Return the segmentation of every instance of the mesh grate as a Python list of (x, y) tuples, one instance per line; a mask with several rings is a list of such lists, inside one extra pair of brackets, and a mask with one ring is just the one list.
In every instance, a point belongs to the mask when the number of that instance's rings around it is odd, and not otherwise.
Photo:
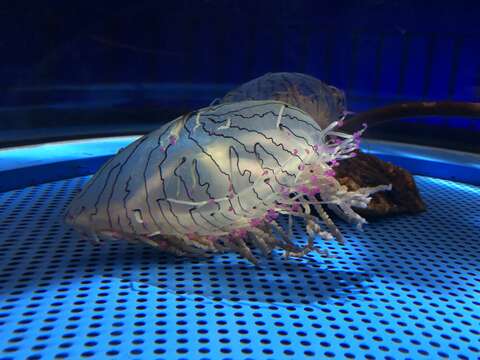
[[(476, 359), (480, 357), (479, 335), (480, 253), (480, 189), (473, 186), (418, 176), (418, 183), (429, 209), (427, 213), (413, 217), (397, 217), (368, 225), (363, 234), (342, 223), (341, 229), (346, 235), (346, 245), (324, 244), (338, 258), (324, 260), (315, 255), (302, 259), (283, 260), (278, 254), (263, 261), (262, 269), (256, 269), (234, 255), (220, 255), (206, 261), (173, 258), (153, 251), (148, 247), (117, 242), (96, 246), (82, 241), (60, 222), (60, 213), (87, 178), (72, 179), (0, 194), (0, 322), (2, 359), (63, 359), (100, 358), (161, 359), (186, 358), (207, 359), (359, 358), (373, 359), (426, 358)], [(295, 236), (303, 237), (301, 226), (297, 225)]]

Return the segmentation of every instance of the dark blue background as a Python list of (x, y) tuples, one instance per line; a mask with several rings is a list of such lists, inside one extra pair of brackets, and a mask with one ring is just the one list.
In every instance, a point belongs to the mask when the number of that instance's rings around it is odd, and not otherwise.
[[(205, 105), (235, 85), (268, 72), (281, 71), (296, 71), (308, 73), (345, 90), (351, 109), (358, 111), (402, 100), (449, 99), (477, 101), (480, 93), (480, 2), (476, 1), (313, 1), (186, 1), (150, 1), (112, 1), (59, 1), (3, 2), (0, 6), (0, 128), (9, 130), (93, 124), (109, 124), (135, 122), (158, 122), (162, 113), (169, 120), (169, 109), (174, 113)], [(470, 132), (480, 132), (478, 122), (470, 119), (413, 119), (403, 123), (421, 123), (439, 129), (453, 129)]]

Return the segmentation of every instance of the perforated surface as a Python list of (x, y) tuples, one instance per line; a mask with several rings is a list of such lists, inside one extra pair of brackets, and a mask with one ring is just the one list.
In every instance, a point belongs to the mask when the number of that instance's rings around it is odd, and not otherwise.
[[(314, 254), (305, 259), (282, 259), (278, 253), (264, 261), (260, 270), (233, 255), (221, 255), (206, 261), (173, 258), (156, 252), (149, 247), (118, 242), (95, 246), (83, 241), (61, 222), (60, 213), (87, 178), (78, 178), (0, 194), (0, 322), (2, 359), (103, 358), (160, 359), (228, 359), (338, 358), (361, 359), (478, 359), (480, 355), (480, 242), (480, 188), (431, 178), (416, 177), (429, 211), (413, 217), (398, 217), (367, 225), (363, 234), (341, 223), (347, 241), (345, 246), (324, 243), (337, 258), (325, 260)], [(298, 223), (295, 236), (303, 237), (303, 231)]]

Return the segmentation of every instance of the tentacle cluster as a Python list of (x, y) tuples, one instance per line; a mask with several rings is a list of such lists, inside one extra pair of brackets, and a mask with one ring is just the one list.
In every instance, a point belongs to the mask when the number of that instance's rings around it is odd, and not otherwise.
[[(251, 249), (255, 246), (266, 256), (276, 249), (283, 249), (286, 257), (293, 256), (300, 257), (314, 251), (329, 257), (328, 252), (319, 250), (315, 245), (315, 237), (343, 242), (343, 236), (322, 206), (327, 206), (340, 216), (360, 228), (366, 221), (352, 209), (367, 206), (374, 192), (390, 189), (389, 184), (350, 191), (335, 179), (335, 168), (342, 159), (354, 157), (359, 146), (360, 138), (366, 127), (351, 135), (336, 131), (341, 124), (342, 118), (320, 131), (309, 118), (300, 119), (297, 133), (291, 130), (291, 111), (300, 116), (301, 110), (293, 110), (283, 103), (272, 102), (262, 116), (269, 114), (271, 123), (268, 129), (275, 133), (275, 140), (255, 129), (253, 138), (260, 136), (272, 142), (272, 152), (278, 150), (280, 154), (272, 166), (257, 153), (255, 147), (250, 151), (243, 142), (247, 164), (254, 164), (242, 186), (233, 183), (235, 174), (231, 161), (222, 169), (198, 141), (191, 136), (188, 121), (192, 118), (195, 129), (205, 129), (205, 124), (201, 122), (200, 113), (185, 116), (147, 137), (142, 138), (120, 154), (118, 162), (112, 161), (100, 170), (100, 176), (93, 179), (74, 205), (75, 217), (70, 211), (67, 220), (77, 225), (79, 229), (95, 240), (120, 239), (145, 243), (176, 255), (200, 257), (216, 252), (235, 251), (253, 263), (259, 263)], [(201, 186), (207, 186), (206, 190), (199, 190), (196, 197), (189, 195), (201, 182), (199, 173), (193, 173), (191, 183), (186, 182), (191, 169), (186, 167), (182, 178), (176, 171), (187, 157), (181, 157), (181, 163), (169, 168), (167, 153), (188, 148), (192, 143), (204, 153), (210, 165), (207, 177), (219, 176), (228, 178), (228, 183), (222, 181), (214, 193), (208, 191), (209, 184), (205, 179)], [(293, 242), (293, 218), (303, 219), (308, 237), (305, 245), (299, 246)], [(125, 163), (136, 170), (135, 161), (143, 168), (143, 176), (120, 176)], [(228, 116), (225, 123), (218, 122), (220, 128), (227, 134), (236, 123)], [(284, 229), (277, 221), (279, 216), (288, 216), (288, 226)], [(147, 181), (148, 175), (160, 177), (160, 187), (156, 190), (154, 181)], [(154, 202), (158, 207), (157, 214), (165, 221), (158, 223), (152, 211)], [(142, 146), (149, 150), (147, 155), (132, 155)], [(241, 110), (264, 106), (264, 104), (246, 104)], [(132, 217), (128, 216), (127, 199), (131, 202)], [(187, 221), (180, 221), (178, 214), (189, 216)], [(235, 137), (218, 132), (217, 136), (223, 135), (230, 140)], [(103, 186), (98, 185), (97, 178), (103, 178)], [(150, 172), (151, 163), (155, 163), (154, 158), (157, 162)], [(216, 220), (208, 221), (207, 215)], [(314, 208), (318, 216), (313, 215)]]
[[(322, 206), (326, 205), (339, 216), (361, 229), (366, 221), (351, 208), (358, 207), (365, 208), (371, 199), (371, 195), (376, 192), (391, 189), (390, 184), (350, 191), (335, 179), (335, 168), (341, 160), (355, 156), (360, 143), (360, 137), (367, 127), (351, 135), (332, 130), (341, 125), (342, 120), (333, 123), (321, 132), (318, 144), (314, 146), (313, 151), (305, 149), (295, 180), (290, 186), (283, 186), (265, 201), (275, 205), (268, 209), (259, 204), (251, 217), (243, 217), (232, 226), (214, 234), (206, 235), (194, 233), (187, 234), (183, 239), (186, 246), (177, 246), (176, 252), (181, 251), (198, 257), (199, 248), (203, 253), (233, 250), (256, 265), (258, 262), (248, 245), (256, 246), (264, 255), (269, 255), (274, 248), (284, 249), (284, 256), (302, 257), (310, 252), (315, 251), (325, 256), (329, 256), (328, 251), (322, 251), (314, 246), (314, 240), (317, 235), (326, 240), (335, 239), (343, 244), (343, 236)], [(308, 238), (306, 246), (298, 246), (292, 240), (293, 217), (304, 218)], [(224, 197), (201, 202), (193, 203), (172, 199), (170, 201), (188, 205), (205, 206), (230, 200), (251, 189), (246, 188), (236, 195), (229, 193)], [(283, 229), (276, 221), (280, 213), (289, 217), (288, 230)], [(251, 187), (257, 186), (262, 181), (267, 182), (272, 174), (266, 169)], [(301, 152), (295, 148), (294, 155), (284, 164), (285, 168), (290, 161), (297, 160)], [(312, 207), (320, 218), (311, 215)]]

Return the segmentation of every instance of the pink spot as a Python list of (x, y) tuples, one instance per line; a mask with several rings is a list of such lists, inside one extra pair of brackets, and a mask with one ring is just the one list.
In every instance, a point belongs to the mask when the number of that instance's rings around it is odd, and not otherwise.
[(330, 165), (333, 167), (339, 166), (339, 162), (335, 159), (334, 159), (330, 161)]
[(228, 187), (228, 191), (231, 192), (233, 191), (233, 186), (231, 182)]
[(316, 186), (314, 188), (313, 186), (310, 190), (310, 194), (309, 195), (313, 196), (319, 193), (320, 193), (320, 188)]
[(161, 147), (159, 148), (161, 152), (165, 151), (165, 148), (163, 146), (159, 146)]
[(262, 173), (262, 176), (268, 175), (268, 170), (264, 170)]
[(325, 177), (326, 176), (333, 177), (337, 174), (336, 173), (333, 169), (330, 169), (324, 172)]
[(319, 145), (318, 144), (314, 144), (313, 148), (314, 148), (315, 151), (318, 151)]
[(288, 188), (284, 187), (282, 187), (280, 191), (282, 195), (282, 196), (287, 197), (289, 196), (290, 192), (290, 190)]
[(344, 124), (344, 120), (342, 119), (338, 121), (338, 127), (342, 127)]
[(298, 191), (299, 192), (304, 193), (308, 193), (309, 191), (309, 190), (308, 186), (304, 185), (300, 185), (300, 187), (299, 185), (297, 189)]
[(269, 209), (267, 212), (267, 215), (272, 218), (275, 219), (278, 217), (278, 213), (274, 210), (273, 209)]
[(297, 155), (298, 153), (298, 149), (294, 149), (293, 152), (294, 155)]
[(293, 203), (291, 207), (292, 211), (297, 212), (300, 210), (300, 204), (298, 203)]
[(210, 198), (209, 200), (208, 198), (208, 204), (216, 204), (216, 203), (215, 199)]
[(275, 220), (279, 215), (275, 210), (271, 209), (269, 209), (265, 215), (264, 218), (265, 221), (269, 223)]
[(258, 226), (262, 224), (262, 220), (259, 218), (254, 218), (249, 221), (250, 225), (254, 227)]
[(318, 181), (318, 177), (316, 175), (312, 175), (310, 178), (311, 182), (315, 183), (316, 182)]
[(197, 236), (193, 233), (188, 233), (187, 236), (188, 239), (191, 240), (195, 240)]
[(305, 152), (308, 154), (310, 154), (310, 150), (309, 149), (305, 149)]
[(172, 134), (169, 138), (170, 143), (171, 145), (175, 145), (177, 141), (177, 137), (173, 135)]
[(304, 164), (300, 164), (298, 167), (298, 170), (303, 171), (305, 169), (305, 165)]
[(234, 211), (233, 207), (231, 207), (228, 209), (229, 212), (233, 212)]

